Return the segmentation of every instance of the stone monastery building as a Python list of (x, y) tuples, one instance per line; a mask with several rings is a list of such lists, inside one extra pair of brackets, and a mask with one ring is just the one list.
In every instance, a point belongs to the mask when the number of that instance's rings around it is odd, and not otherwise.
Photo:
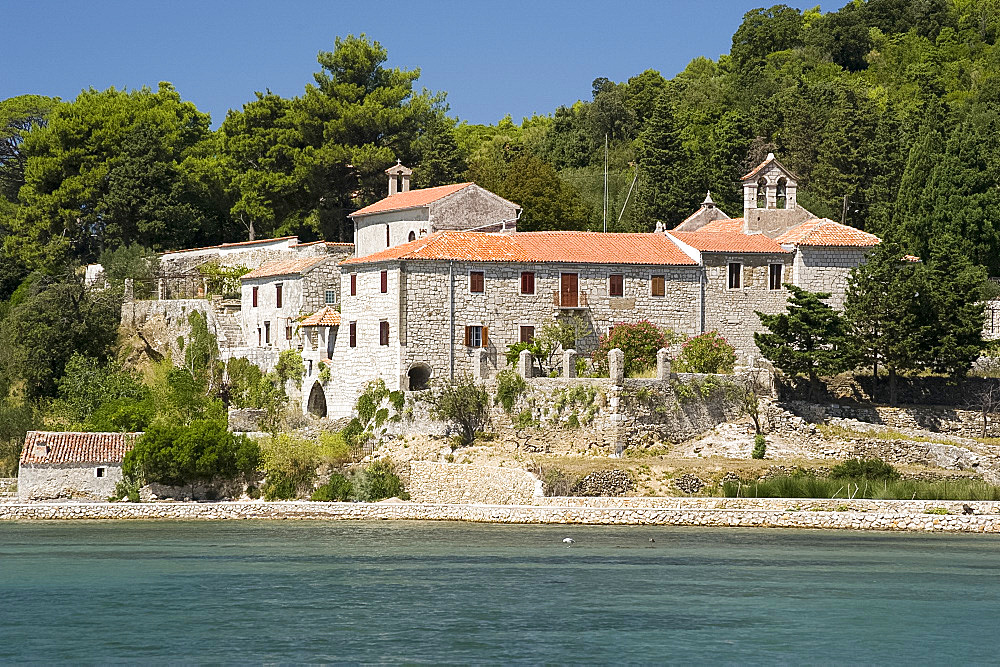
[[(410, 170), (399, 164), (389, 169), (389, 196), (352, 214), (355, 225), (355, 244), (299, 243), (294, 237), (167, 253), (161, 258), (164, 275), (179, 275), (206, 261), (253, 269), (241, 277), (240, 299), (196, 300), (218, 336), (223, 357), (247, 357), (268, 371), (281, 350), (299, 348), (307, 367), (300, 394), (303, 409), (321, 416), (348, 417), (365, 383), (381, 376), (390, 389), (420, 390), (430, 382), (468, 374), (487, 379), (504, 368), (506, 346), (530, 339), (547, 323), (568, 313), (580, 317), (590, 330), (577, 344), (587, 354), (616, 323), (645, 320), (688, 336), (716, 329), (746, 358), (757, 353), (752, 334), (762, 329), (755, 312), (783, 313), (787, 299), (786, 283), (831, 294), (831, 305), (842, 307), (849, 273), (879, 241), (876, 236), (811, 214), (796, 203), (796, 178), (771, 155), (743, 178), (744, 206), (742, 217), (730, 218), (707, 195), (701, 207), (675, 229), (648, 233), (518, 232), (519, 207), (470, 182), (410, 191)], [(160, 299), (146, 313), (169, 313), (170, 279), (160, 280)]]

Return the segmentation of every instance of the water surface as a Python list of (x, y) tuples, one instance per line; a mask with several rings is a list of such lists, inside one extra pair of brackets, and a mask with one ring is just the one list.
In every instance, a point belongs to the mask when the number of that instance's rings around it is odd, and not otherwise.
[[(1000, 537), (786, 530), (610, 527), (509, 526), (434, 522), (128, 522), (0, 523), (0, 661), (71, 662), (492, 662), (907, 663), (997, 662), (1000, 658)], [(570, 548), (561, 542), (567, 535), (577, 540)]]

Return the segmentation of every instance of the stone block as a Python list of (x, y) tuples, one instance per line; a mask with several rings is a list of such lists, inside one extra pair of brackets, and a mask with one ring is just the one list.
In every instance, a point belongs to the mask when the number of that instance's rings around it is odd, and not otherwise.
[(611, 385), (622, 386), (624, 379), (624, 354), (621, 349), (615, 348), (609, 351), (608, 356), (609, 375), (611, 380)]
[(478, 382), (485, 381), (488, 377), (489, 369), (488, 352), (486, 349), (480, 348), (475, 351), (473, 359), (473, 378)]
[(657, 353), (657, 377), (659, 381), (666, 382), (670, 379), (671, 369), (671, 361), (669, 349), (664, 348), (660, 348)]
[(568, 379), (577, 377), (576, 366), (577, 352), (573, 349), (568, 349), (563, 352), (563, 377)]
[(529, 380), (533, 375), (534, 368), (532, 358), (531, 352), (527, 350), (522, 350), (519, 355), (517, 370), (522, 377)]

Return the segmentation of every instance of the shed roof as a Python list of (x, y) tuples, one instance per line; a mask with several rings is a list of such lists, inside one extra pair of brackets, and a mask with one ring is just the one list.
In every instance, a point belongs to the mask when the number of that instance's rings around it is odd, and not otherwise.
[(20, 461), (21, 465), (28, 464), (97, 463), (121, 463), (127, 452), (131, 450), (141, 433), (68, 432), (30, 431), (26, 434), (25, 442)]
[(777, 243), (804, 246), (873, 247), (881, 241), (877, 236), (849, 226), (824, 218), (806, 220), (775, 238)]
[(341, 323), (341, 314), (333, 308), (326, 306), (318, 311), (301, 319), (300, 326), (339, 326)]

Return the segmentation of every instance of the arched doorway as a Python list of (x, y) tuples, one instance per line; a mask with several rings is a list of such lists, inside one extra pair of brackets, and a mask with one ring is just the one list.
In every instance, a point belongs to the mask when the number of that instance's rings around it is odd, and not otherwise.
[(307, 409), (309, 413), (319, 417), (325, 417), (327, 414), (327, 408), (325, 394), (320, 383), (318, 381), (313, 384), (307, 403)]
[(414, 391), (423, 390), (428, 388), (428, 383), (432, 372), (429, 365), (418, 363), (411, 366), (407, 373), (408, 383), (409, 390)]

